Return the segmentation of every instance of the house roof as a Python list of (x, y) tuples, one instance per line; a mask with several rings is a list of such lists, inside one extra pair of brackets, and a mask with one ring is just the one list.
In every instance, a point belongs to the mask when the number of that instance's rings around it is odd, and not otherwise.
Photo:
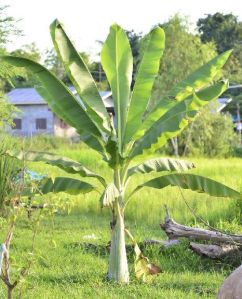
[(42, 104), (46, 104), (46, 103), (43, 99), (36, 91), (34, 88), (16, 88), (7, 93), (7, 97), (10, 103), (16, 105), (29, 105)]
[[(34, 105), (47, 104), (45, 100), (40, 96), (34, 88), (16, 88), (7, 93), (7, 97), (10, 103), (16, 105)], [(102, 91), (101, 90), (100, 95), (102, 98), (106, 108), (109, 108), (113, 107), (113, 102), (110, 98), (112, 94), (111, 91)], [(73, 86), (69, 86), (70, 90), (72, 91), (74, 95), (78, 94)]]

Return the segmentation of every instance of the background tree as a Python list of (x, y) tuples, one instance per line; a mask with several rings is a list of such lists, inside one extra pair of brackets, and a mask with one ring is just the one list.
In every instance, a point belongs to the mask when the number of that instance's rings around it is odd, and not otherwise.
[[(44, 65), (51, 71), (55, 74), (56, 74), (58, 78), (67, 84), (71, 84), (71, 82), (67, 75), (66, 76), (64, 68), (59, 58), (54, 50), (54, 49), (46, 50), (46, 51), (44, 55)], [(108, 89), (108, 85), (106, 77), (100, 62), (96, 61), (92, 61), (89, 54), (85, 52), (81, 52), (80, 54), (83, 58), (100, 90), (106, 90)]]
[[(238, 84), (242, 84), (242, 22), (238, 20), (238, 18), (232, 14), (215, 13), (214, 15), (209, 14), (206, 18), (202, 18), (198, 20), (197, 24), (200, 35), (203, 42), (207, 42), (214, 41), (216, 45), (217, 51), (220, 53), (228, 49), (234, 48), (233, 53), (227, 63), (224, 70), (225, 75), (230, 81), (230, 85)], [(228, 96), (232, 97), (233, 101), (228, 107), (230, 113), (237, 118), (237, 122), (240, 123), (241, 121), (241, 106), (242, 108), (241, 94), (237, 94), (230, 90), (227, 93)]]
[[(17, 26), (18, 20), (17, 20), (11, 16), (8, 16), (7, 12), (8, 6), (6, 6), (0, 5), (0, 55), (6, 54), (7, 52), (7, 44), (11, 41), (14, 36), (22, 34), (22, 31), (17, 28)], [(2, 62), (0, 69), (0, 97), (1, 95), (2, 97), (6, 82), (16, 75), (17, 69), (7, 64)]]
[(204, 18), (200, 18), (197, 23), (198, 30), (200, 34), (203, 43), (211, 42), (213, 41), (216, 45), (218, 53), (221, 53), (232, 48), (237, 44), (239, 44), (242, 40), (242, 23), (238, 21), (238, 18), (232, 14), (215, 13), (214, 15), (209, 14)]
[(136, 75), (138, 66), (141, 60), (140, 50), (141, 46), (141, 42), (142, 38), (143, 38), (142, 33), (137, 33), (133, 30), (126, 30), (127, 37), (128, 37), (132, 53), (133, 57), (133, 76), (132, 87), (134, 83), (134, 79)]
[[(31, 43), (29, 44), (23, 45), (22, 47), (11, 52), (11, 55), (16, 56), (27, 58), (32, 60), (38, 62), (41, 60), (41, 55), (40, 51), (35, 43)], [(17, 74), (12, 78), (11, 82), (12, 84), (6, 84), (5, 90), (8, 91), (12, 88), (12, 85), (16, 88), (23, 87), (28, 87), (33, 86), (36, 82), (33, 75), (29, 72), (28, 71), (24, 71), (24, 72)]]
[(164, 58), (161, 62), (159, 72), (154, 87), (153, 101), (157, 101), (169, 90), (182, 80), (190, 73), (211, 59), (216, 56), (216, 48), (213, 42), (205, 44), (202, 43), (200, 38), (189, 31), (189, 23), (187, 18), (176, 15), (167, 22), (159, 25), (164, 29), (166, 36), (166, 48), (164, 54)]
[[(5, 124), (12, 125), (12, 120), (13, 114), (16, 110), (13, 106), (8, 103), (4, 95), (5, 90), (7, 85), (9, 86), (12, 82), (13, 78), (18, 74), (22, 74), (24, 76), (26, 72), (18, 69), (6, 63), (1, 62), (0, 71), (0, 130), (2, 130)], [(22, 31), (17, 28), (18, 19), (17, 20), (11, 16), (8, 16), (7, 11), (8, 6), (0, 5), (0, 55), (7, 54), (7, 44), (11, 41), (14, 36), (22, 34)]]
[(185, 130), (181, 133), (179, 140), (179, 154), (182, 155), (205, 156), (209, 157), (220, 156), (230, 156), (235, 146), (238, 145), (238, 139), (235, 133), (234, 129), (234, 125), (230, 114), (221, 114), (220, 112), (216, 112), (216, 103), (213, 103), (213, 105), (209, 105), (201, 110), (193, 123)]
[(22, 47), (11, 52), (10, 54), (14, 56), (18, 56), (30, 59), (34, 61), (39, 62), (41, 59), (41, 55), (40, 51), (37, 46), (36, 43), (32, 42), (32, 43), (24, 45)]
[(225, 73), (232, 83), (241, 83), (242, 81), (242, 22), (238, 21), (238, 18), (232, 14), (215, 13), (214, 15), (209, 14), (204, 18), (200, 18), (197, 23), (198, 30), (200, 34), (203, 43), (214, 42), (216, 46), (218, 53), (223, 53), (221, 52), (231, 49), (235, 49), (229, 60), (225, 68)]
[(44, 56), (44, 65), (51, 71), (61, 80), (66, 83), (69, 82), (69, 81), (65, 74), (63, 65), (61, 63), (56, 53), (53, 48), (45, 51)]
[[(178, 15), (176, 15), (166, 23), (159, 25), (164, 29), (166, 36), (166, 49), (164, 53), (164, 58), (161, 62), (158, 75), (153, 88), (153, 95), (151, 105), (153, 105), (179, 82), (185, 79), (187, 75), (208, 61), (216, 55), (216, 49), (214, 43), (212, 42), (205, 44), (202, 43), (200, 37), (193, 34), (189, 31), (189, 24), (187, 19)], [(171, 140), (175, 155), (178, 155), (178, 139), (176, 137), (171, 139)], [(143, 41), (143, 48), (145, 45), (145, 38)]]
[(8, 42), (11, 42), (13, 36), (19, 35), (23, 33), (22, 32), (21, 30), (17, 28), (17, 22), (18, 24), (19, 20), (17, 20), (11, 16), (8, 16), (7, 11), (7, 10), (9, 6), (5, 5), (1, 5), (0, 8), (0, 47), (1, 49), (5, 49)]
[(94, 61), (89, 64), (89, 69), (97, 85), (99, 90), (104, 90), (102, 91), (109, 90), (110, 90), (110, 88), (104, 71), (100, 61)]

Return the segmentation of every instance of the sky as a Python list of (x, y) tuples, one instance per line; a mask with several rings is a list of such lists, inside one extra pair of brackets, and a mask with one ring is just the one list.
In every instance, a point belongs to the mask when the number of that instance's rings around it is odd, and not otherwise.
[(213, 14), (217, 12), (228, 13), (232, 13), (242, 20), (242, 0), (165, 0), (93, 0), (1, 0), (1, 4), (9, 5), (8, 14), (20, 20), (18, 26), (24, 31), (24, 36), (14, 38), (13, 42), (7, 47), (11, 50), (21, 47), (24, 44), (35, 42), (42, 52), (47, 48), (51, 48), (52, 45), (49, 33), (49, 25), (53, 20), (57, 18), (65, 25), (65, 29), (68, 34), (75, 43), (79, 51), (86, 51), (94, 55), (99, 51), (99, 46), (96, 41), (100, 40), (104, 41), (109, 31), (109, 26), (113, 23), (117, 23), (127, 30), (133, 29), (137, 32), (147, 33), (154, 24), (165, 22), (176, 13), (190, 17), (189, 18), (194, 25), (198, 19), (208, 14)]

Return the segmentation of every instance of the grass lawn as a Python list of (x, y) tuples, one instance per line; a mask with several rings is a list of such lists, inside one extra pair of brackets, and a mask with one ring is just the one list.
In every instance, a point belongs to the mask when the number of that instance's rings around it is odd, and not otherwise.
[[(49, 202), (68, 202), (72, 204), (71, 213), (63, 212), (57, 212), (54, 218), (44, 218), (36, 239), (36, 259), (27, 280), (16, 290), (15, 297), (19, 298), (18, 291), (22, 292), (22, 298), (30, 299), (39, 298), (152, 298), (172, 298), (176, 299), (185, 298), (215, 298), (216, 293), (225, 276), (237, 265), (241, 263), (242, 258), (238, 257), (234, 260), (213, 261), (196, 255), (190, 250), (186, 241), (180, 245), (163, 251), (156, 247), (148, 247), (144, 251), (151, 261), (161, 266), (163, 272), (145, 284), (137, 281), (133, 273), (133, 251), (128, 249), (131, 277), (131, 283), (127, 286), (121, 286), (106, 281), (108, 254), (105, 247), (110, 239), (109, 215), (107, 210), (100, 211), (97, 193), (73, 197), (62, 194), (49, 196), (44, 199)], [(190, 225), (200, 225), (189, 212), (178, 189), (174, 188), (168, 188), (161, 191), (147, 189), (136, 194), (127, 209), (126, 224), (135, 237), (139, 241), (150, 238), (164, 239), (165, 235), (160, 231), (159, 224), (164, 219), (164, 210), (163, 205), (167, 204), (174, 219), (179, 222)], [(208, 196), (187, 191), (183, 191), (183, 195), (191, 206), (212, 225), (224, 230), (235, 232), (242, 232), (241, 217), (242, 203), (234, 200), (212, 198)], [(242, 192), (242, 159), (192, 159), (198, 167), (193, 172), (217, 179)], [(25, 262), (31, 247), (31, 232), (28, 221), (22, 217), (14, 234), (11, 251), (14, 261), (13, 273)], [(59, 153), (81, 161), (94, 170), (110, 178), (111, 174), (97, 155), (84, 148), (80, 151), (60, 149)], [(38, 163), (29, 167), (40, 172), (54, 175), (64, 175), (61, 170)], [(143, 181), (144, 177), (137, 175), (131, 183), (130, 192), (138, 181)], [(0, 283), (0, 298), (6, 298), (4, 285)], [(3, 227), (0, 232), (1, 241), (6, 233)], [(83, 242), (96, 244), (96, 246), (84, 245)], [(99, 185), (93, 178), (92, 183)]]

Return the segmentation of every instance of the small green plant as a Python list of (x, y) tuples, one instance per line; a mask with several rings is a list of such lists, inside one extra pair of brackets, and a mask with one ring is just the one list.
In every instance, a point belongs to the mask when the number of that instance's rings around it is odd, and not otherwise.
[[(95, 83), (82, 58), (78, 53), (59, 22), (55, 21), (50, 25), (51, 36), (56, 50), (63, 63), (64, 67), (80, 98), (75, 97), (68, 87), (53, 74), (39, 64), (28, 59), (18, 57), (4, 56), (2, 60), (18, 67), (23, 67), (35, 75), (40, 84), (36, 89), (45, 99), (54, 113), (77, 130), (81, 139), (90, 147), (99, 153), (112, 171), (112, 180), (108, 181), (100, 174), (95, 173), (78, 162), (70, 159), (47, 153), (29, 152), (7, 152), (12, 156), (22, 160), (41, 161), (60, 168), (69, 173), (97, 179), (103, 191), (100, 199), (102, 207), (108, 207), (112, 215), (111, 227), (112, 231), (108, 275), (108, 279), (121, 283), (129, 283), (129, 274), (125, 243), (125, 233), (129, 235), (134, 243), (136, 256), (135, 265), (137, 278), (144, 278), (151, 273), (152, 266), (142, 254), (131, 234), (125, 227), (124, 216), (127, 205), (133, 194), (145, 187), (160, 189), (170, 186), (174, 186), (199, 192), (205, 192), (213, 196), (241, 198), (240, 193), (222, 184), (205, 177), (193, 174), (181, 173), (194, 167), (194, 163), (168, 158), (156, 158), (145, 160), (149, 154), (155, 153), (157, 149), (166, 144), (169, 139), (176, 136), (193, 120), (200, 108), (216, 98), (225, 91), (228, 85), (228, 81), (215, 81), (221, 74), (221, 69), (230, 55), (230, 50), (216, 57), (190, 75), (166, 94), (154, 105), (149, 105), (155, 78), (158, 71), (165, 44), (165, 37), (163, 29), (158, 27), (151, 31), (147, 38), (147, 44), (135, 80), (134, 86), (131, 91), (133, 59), (128, 39), (123, 29), (115, 24), (111, 26), (109, 34), (103, 46), (101, 54), (101, 61), (112, 91), (115, 113), (115, 119), (109, 116), (100, 96)], [(71, 194), (86, 193), (98, 188), (83, 181), (66, 177), (58, 177), (54, 179), (46, 179), (41, 188), (42, 193), (63, 191)], [(163, 171), (175, 173), (162, 175), (140, 184), (132, 191), (128, 193), (128, 187), (131, 177), (139, 173), (146, 174), (152, 172), (158, 173)], [(134, 166), (131, 165), (138, 156), (142, 162)]]

